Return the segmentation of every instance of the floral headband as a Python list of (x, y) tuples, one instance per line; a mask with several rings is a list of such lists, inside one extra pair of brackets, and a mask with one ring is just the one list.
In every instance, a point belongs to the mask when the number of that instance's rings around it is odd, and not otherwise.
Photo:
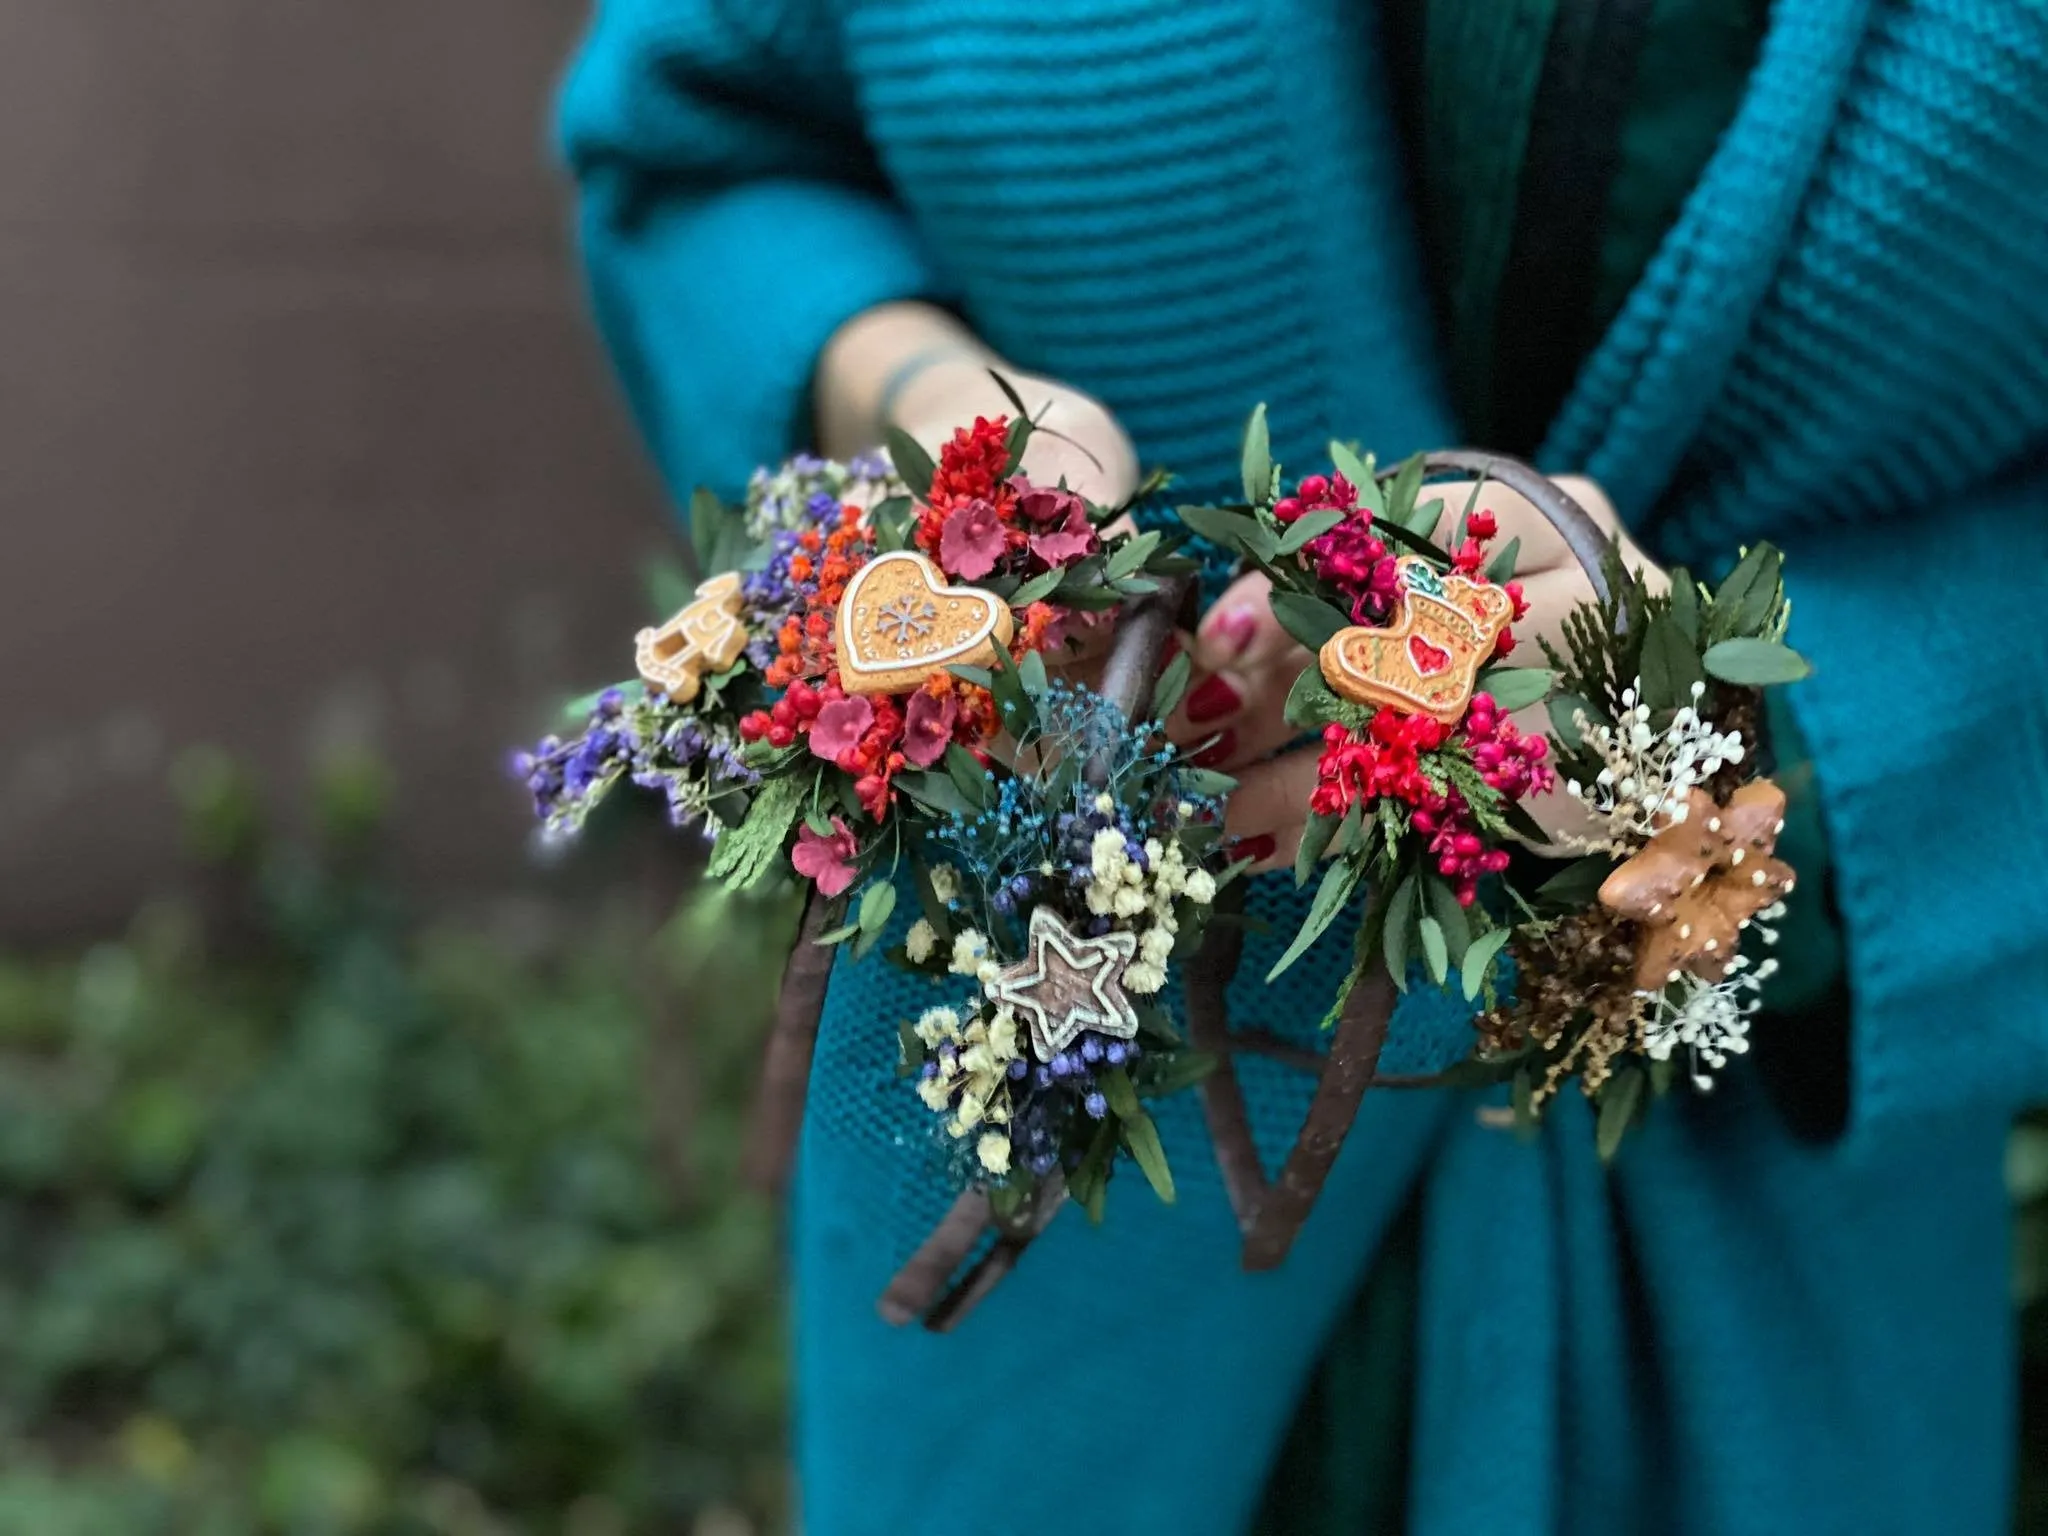
[[(691, 529), (706, 577), (677, 614), (636, 636), (637, 678), (586, 700), (582, 732), (519, 756), (546, 836), (569, 837), (622, 785), (663, 794), (674, 825), (699, 827), (714, 839), (707, 874), (738, 889), (794, 877), (810, 888), (798, 944), (782, 986), (747, 1163), (756, 1183), (779, 1189), (792, 1153), (833, 954), (843, 947), (859, 962), (884, 942), (901, 899), (918, 912), (886, 959), (935, 980), (933, 1005), (914, 1018), (877, 1022), (899, 1037), (907, 1085), (930, 1113), (943, 1174), (960, 1190), (954, 1210), (884, 1300), (890, 1315), (945, 1325), (979, 1297), (1066, 1199), (1100, 1217), (1112, 1173), (1131, 1163), (1162, 1199), (1173, 1199), (1172, 1177), (1145, 1102), (1189, 1086), (1208, 1064), (1186, 1048), (1158, 999), (1173, 962), (1197, 946), (1219, 894), (1239, 872), (1222, 849), (1224, 776), (1193, 765), (1161, 730), (1191, 675), (1186, 657), (1159, 665), (1195, 568), (1175, 530), (1142, 531), (1061, 486), (1035, 485), (1020, 468), (1034, 425), (1019, 403), (1017, 415), (960, 428), (933, 462), (913, 440), (894, 434), (890, 458), (839, 466), (807, 458), (756, 476), (741, 509), (698, 496)], [(989, 1226), (1000, 1239), (976, 1271), (948, 1290), (953, 1272)], [(1065, 663), (1102, 660), (1096, 688), (1063, 679)]]
[[(1329, 1013), (1330, 1043), (1306, 1122), (1275, 1181), (1265, 1181), (1233, 1072), (1221, 983), (1235, 971), (1242, 931), (1218, 926), (1188, 995), (1190, 1037), (1217, 1062), (1200, 1091), (1251, 1269), (1278, 1265), (1307, 1216), (1369, 1088), (1511, 1084), (1514, 1123), (1526, 1129), (1571, 1080), (1595, 1103), (1599, 1153), (1609, 1159), (1684, 1063), (1697, 1089), (1746, 1042), (1772, 962), (1743, 952), (1746, 932), (1771, 945), (1794, 872), (1774, 856), (1786, 795), (1756, 770), (1761, 689), (1803, 678), (1808, 664), (1782, 642), (1789, 613), (1776, 549), (1754, 546), (1716, 588), (1676, 569), (1664, 593), (1622, 563), (1619, 546), (1553, 481), (1507, 457), (1456, 451), (1419, 455), (1388, 471), (1333, 442), (1333, 474), (1309, 476), (1284, 495), (1260, 410), (1245, 434), (1242, 504), (1180, 509), (1187, 526), (1271, 577), (1274, 615), (1313, 654), (1288, 697), (1288, 719), (1323, 741), (1295, 878), (1304, 885), (1326, 860), (1309, 913), (1269, 981), (1351, 912), (1351, 964)], [(1493, 549), (1498, 523), (1480, 504), (1489, 481), (1521, 494), (1557, 530), (1596, 594), (1567, 618), (1561, 644), (1541, 643), (1546, 667), (1512, 665), (1513, 626), (1528, 610), (1515, 574), (1519, 539)], [(1377, 1072), (1396, 995), (1420, 978), (1439, 988), (1455, 985), (1478, 1011), (1471, 1057), (1444, 1073), (1402, 1079)], [(1553, 840), (1526, 808), (1560, 778), (1588, 825)], [(1427, 482), (1446, 474), (1474, 480), (1446, 547), (1429, 541), (1445, 510)], [(1551, 729), (1527, 734), (1510, 716), (1542, 705)]]

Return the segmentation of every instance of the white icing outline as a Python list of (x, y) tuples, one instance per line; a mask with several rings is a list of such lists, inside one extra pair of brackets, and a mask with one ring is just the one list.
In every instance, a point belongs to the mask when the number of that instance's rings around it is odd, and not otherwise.
[[(991, 641), (1007, 610), (1003, 600), (979, 588), (945, 585), (943, 574), (929, 558), (916, 551), (885, 552), (856, 570), (841, 596), (837, 617), (840, 670), (865, 679), (915, 669), (938, 671), (971, 655)], [(853, 640), (852, 627), (858, 591), (872, 575), (892, 562), (909, 562), (920, 571), (924, 587), (935, 599), (970, 598), (988, 605), (986, 620), (963, 642), (925, 656), (863, 664)]]

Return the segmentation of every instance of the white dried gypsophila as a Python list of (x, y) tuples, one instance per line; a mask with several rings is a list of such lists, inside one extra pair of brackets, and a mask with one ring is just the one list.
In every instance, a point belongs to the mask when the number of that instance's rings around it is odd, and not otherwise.
[(1585, 744), (1601, 758), (1603, 766), (1590, 787), (1574, 779), (1565, 785), (1568, 793), (1588, 808), (1599, 828), (1596, 837), (1574, 836), (1571, 841), (1596, 850), (1628, 853), (1686, 816), (1689, 792), (1710, 780), (1723, 766), (1742, 761), (1746, 750), (1739, 731), (1719, 732), (1696, 708), (1706, 689), (1699, 681), (1691, 689), (1692, 703), (1678, 709), (1662, 733), (1651, 730), (1649, 706), (1640, 703), (1640, 681), (1622, 693), (1620, 719), (1611, 727), (1591, 721), (1581, 709), (1573, 720)]
[[(1644, 1031), (1643, 1048), (1652, 1059), (1667, 1060), (1681, 1047), (1688, 1052), (1688, 1072), (1695, 1089), (1705, 1092), (1713, 1089), (1712, 1071), (1722, 1068), (1730, 1056), (1747, 1053), (1750, 1021), (1760, 1008), (1764, 983), (1778, 971), (1778, 961), (1768, 958), (1753, 966), (1745, 955), (1736, 956), (1722, 979), (1712, 983), (1691, 974), (1682, 974), (1672, 986), (1655, 995)], [(1772, 924), (1784, 915), (1784, 905), (1778, 902), (1758, 915), (1754, 928), (1767, 944), (1775, 944), (1779, 932)]]
[(950, 973), (971, 977), (985, 984), (994, 980), (1001, 968), (992, 956), (988, 937), (976, 929), (967, 929), (955, 936), (949, 967)]
[[(1167, 962), (1179, 931), (1174, 904), (1183, 897), (1198, 905), (1208, 905), (1216, 896), (1215, 878), (1206, 870), (1190, 866), (1179, 843), (1152, 837), (1143, 844), (1143, 859), (1132, 858), (1124, 835), (1112, 827), (1096, 833), (1090, 848), (1091, 880), (1084, 897), (1091, 914), (1118, 920), (1139, 933), (1139, 955), (1124, 971), (1120, 982), (1127, 992), (1147, 996), (1165, 987)], [(1142, 928), (1135, 927), (1138, 919), (1146, 920)]]
[(905, 955), (914, 964), (922, 964), (930, 957), (937, 943), (937, 932), (928, 919), (918, 918), (905, 935)]
[[(1018, 1055), (1018, 1031), (1009, 1010), (973, 1014), (963, 1023), (954, 1009), (939, 1007), (928, 1010), (913, 1028), (919, 1039), (932, 1053), (932, 1065), (918, 1083), (918, 1095), (930, 1110), (947, 1116), (943, 1129), (957, 1140), (979, 1133), (975, 1151), (986, 1170), (997, 1175), (1008, 1171), (1008, 1138), (983, 1129), (1008, 1124), (1007, 1067)], [(991, 1142), (1000, 1141), (1000, 1153)]]

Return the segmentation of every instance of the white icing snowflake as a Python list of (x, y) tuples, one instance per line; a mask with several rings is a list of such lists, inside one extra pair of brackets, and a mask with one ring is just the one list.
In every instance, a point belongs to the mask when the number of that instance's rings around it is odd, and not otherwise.
[(931, 633), (937, 612), (930, 602), (906, 592), (880, 611), (877, 620), (877, 629), (899, 647)]

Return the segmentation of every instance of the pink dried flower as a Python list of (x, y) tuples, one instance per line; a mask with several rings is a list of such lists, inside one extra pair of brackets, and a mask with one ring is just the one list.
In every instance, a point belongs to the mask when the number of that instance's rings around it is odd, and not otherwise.
[(951, 689), (936, 695), (921, 688), (909, 701), (901, 750), (906, 760), (921, 768), (930, 768), (943, 756), (950, 741), (958, 713), (958, 700)]
[(835, 763), (859, 742), (874, 721), (874, 708), (864, 696), (843, 696), (825, 704), (819, 709), (808, 738), (810, 748), (814, 755)]
[(977, 498), (959, 507), (948, 516), (940, 533), (940, 561), (948, 573), (971, 581), (989, 575), (1008, 548), (1008, 533), (996, 508), (989, 500)]
[(1020, 492), (1017, 507), (1020, 517), (1027, 523), (1041, 526), (1067, 523), (1076, 510), (1085, 515), (1085, 502), (1079, 495), (1063, 488), (1034, 486), (1020, 478), (1011, 482)]
[(1096, 533), (1079, 498), (1074, 496), (1062, 522), (1050, 526), (1048, 531), (1031, 533), (1027, 540), (1033, 554), (1049, 566), (1059, 566), (1081, 558), (1093, 552), (1097, 544)]
[(807, 823), (800, 828), (797, 842), (791, 854), (791, 862), (797, 873), (813, 881), (819, 893), (828, 898), (841, 894), (852, 884), (856, 873), (850, 862), (856, 850), (856, 839), (841, 817), (835, 816), (830, 820), (834, 831), (829, 837), (820, 835)]

